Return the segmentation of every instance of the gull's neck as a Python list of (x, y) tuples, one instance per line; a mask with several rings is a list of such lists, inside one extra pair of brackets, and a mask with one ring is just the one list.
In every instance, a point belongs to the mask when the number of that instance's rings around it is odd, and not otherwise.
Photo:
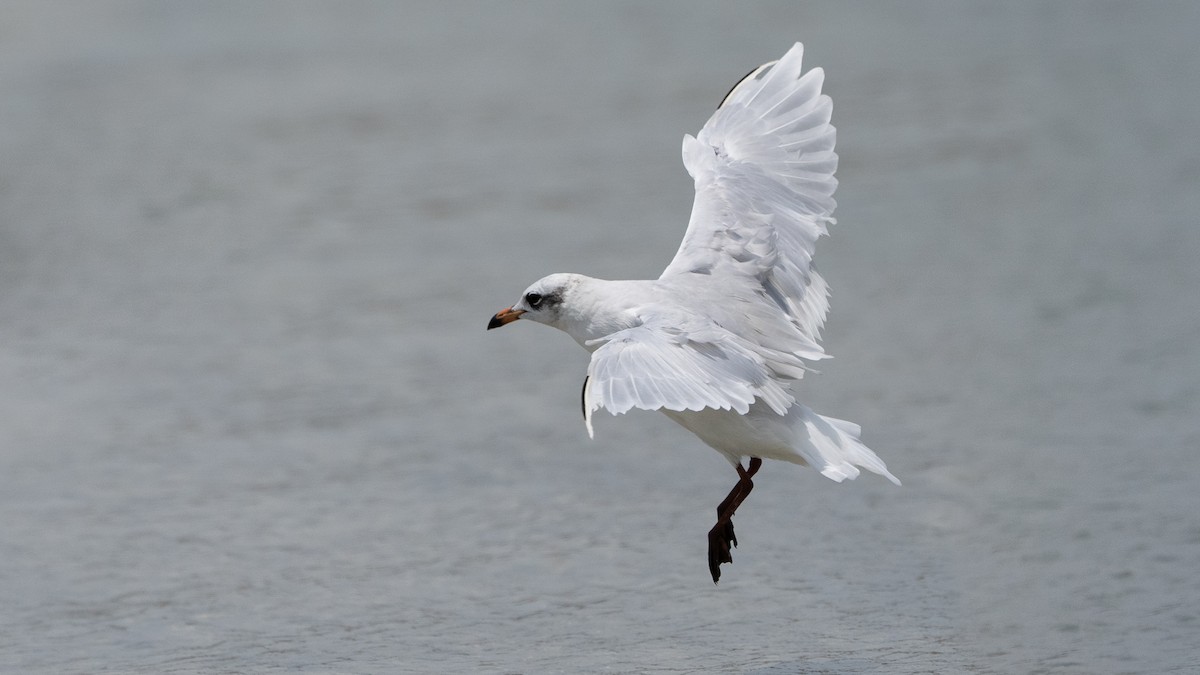
[(554, 326), (567, 333), (589, 352), (596, 350), (600, 345), (586, 343), (641, 323), (637, 310), (646, 303), (649, 289), (655, 282), (639, 280), (604, 280), (573, 274), (572, 283), (565, 296), (561, 314)]

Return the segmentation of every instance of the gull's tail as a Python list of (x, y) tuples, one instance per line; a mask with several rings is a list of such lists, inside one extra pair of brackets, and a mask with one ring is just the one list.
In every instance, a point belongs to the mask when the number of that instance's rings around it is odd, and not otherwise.
[(796, 458), (820, 471), (825, 476), (837, 482), (855, 478), (860, 474), (859, 467), (885, 477), (897, 486), (902, 483), (889, 472), (884, 462), (858, 439), (862, 430), (859, 425), (843, 420), (819, 415), (804, 405), (796, 404), (789, 410), (787, 416), (794, 435), (793, 450), (800, 455)]

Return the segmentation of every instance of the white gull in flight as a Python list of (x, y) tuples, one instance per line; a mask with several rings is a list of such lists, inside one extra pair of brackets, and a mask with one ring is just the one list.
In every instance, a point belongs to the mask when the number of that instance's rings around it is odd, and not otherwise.
[(829, 358), (818, 340), (828, 309), (828, 287), (811, 264), (815, 243), (833, 221), (836, 158), (831, 98), (821, 93), (824, 74), (820, 67), (802, 73), (803, 46), (797, 42), (780, 60), (757, 67), (731, 90), (696, 137), (684, 136), (683, 160), (697, 191), (691, 217), (678, 252), (657, 280), (602, 280), (575, 274), (552, 274), (530, 285), (516, 304), (495, 314), (488, 330), (525, 318), (563, 330), (592, 354), (582, 392), (583, 415), (590, 436), (593, 413), (601, 407), (616, 415), (633, 409), (660, 410), (727, 458), (735, 466), (740, 479), (717, 510), (718, 518), (709, 535), (709, 567), (714, 583), (720, 579), (720, 564), (732, 562), (730, 545), (736, 546), (731, 517), (753, 487), (752, 478), (766, 458), (811, 466), (836, 482), (858, 477), (860, 467), (900, 484), (878, 457), (859, 440), (859, 425), (817, 414), (794, 398), (791, 384), (810, 370), (806, 362)]

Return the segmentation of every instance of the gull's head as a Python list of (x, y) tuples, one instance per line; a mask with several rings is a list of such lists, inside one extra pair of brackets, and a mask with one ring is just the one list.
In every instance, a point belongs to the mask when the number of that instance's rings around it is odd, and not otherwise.
[(530, 320), (562, 329), (563, 309), (571, 293), (580, 282), (580, 275), (559, 273), (550, 275), (539, 280), (526, 289), (517, 303), (495, 314), (488, 323), (488, 330), (496, 328), (520, 319)]

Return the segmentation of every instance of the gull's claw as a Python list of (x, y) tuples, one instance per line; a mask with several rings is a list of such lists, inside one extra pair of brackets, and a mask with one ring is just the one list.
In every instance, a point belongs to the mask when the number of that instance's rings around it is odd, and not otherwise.
[(709, 546), (708, 557), (709, 567), (714, 583), (718, 583), (721, 575), (719, 565), (726, 563), (732, 563), (731, 548), (738, 546), (731, 519), (726, 519), (718, 522), (709, 532)]

